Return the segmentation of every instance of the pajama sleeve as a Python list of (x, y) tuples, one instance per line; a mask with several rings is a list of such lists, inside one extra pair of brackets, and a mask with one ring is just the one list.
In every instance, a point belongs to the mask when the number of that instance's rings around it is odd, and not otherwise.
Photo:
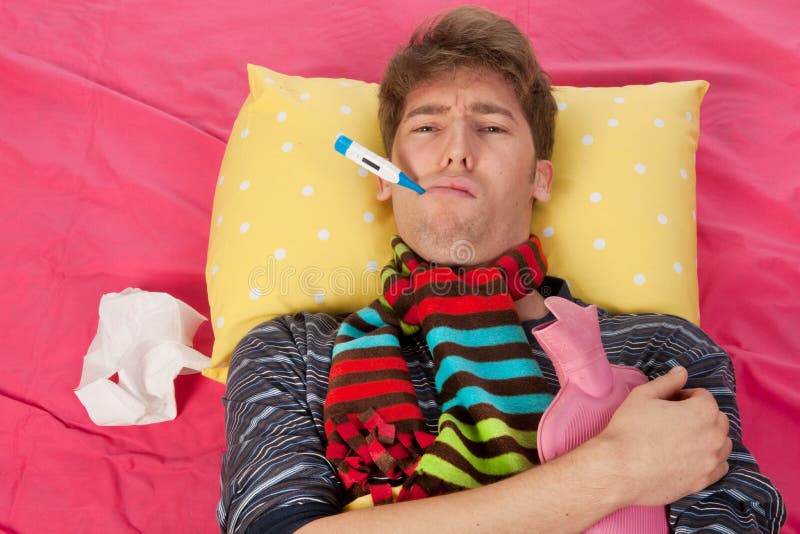
[(223, 404), (225, 408), (226, 444), (221, 476), (221, 498), (217, 512), (221, 530), (227, 532), (290, 532), (317, 518), (338, 513), (341, 509), (342, 489), (335, 471), (325, 458), (323, 424), (321, 417), (327, 384), (331, 348), (338, 326), (338, 320), (323, 314), (299, 314), (279, 318), (256, 327), (241, 340), (232, 357)]

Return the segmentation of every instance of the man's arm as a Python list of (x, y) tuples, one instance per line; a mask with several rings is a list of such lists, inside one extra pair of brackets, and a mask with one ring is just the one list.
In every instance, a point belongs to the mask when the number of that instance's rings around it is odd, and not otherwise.
[(777, 533), (786, 519), (786, 510), (780, 494), (768, 478), (761, 474), (755, 460), (743, 443), (739, 413), (735, 395), (736, 387), (732, 361), (726, 353), (698, 327), (682, 319), (672, 316), (651, 314), (610, 316), (603, 312), (601, 320), (604, 344), (611, 362), (639, 367), (650, 377), (658, 376), (676, 365), (684, 366), (690, 374), (686, 386), (692, 390), (701, 388), (713, 397), (720, 411), (726, 415), (730, 423), (729, 436), (732, 441), (732, 451), (728, 458), (729, 470), (724, 477), (712, 485), (673, 502), (670, 507), (670, 524), (675, 531), (683, 533), (698, 532)]
[(338, 513), (341, 508), (341, 484), (325, 456), (321, 415), (327, 384), (330, 351), (339, 323), (330, 316), (299, 314), (275, 319), (253, 329), (238, 345), (231, 360), (225, 396), (226, 451), (223, 457), (221, 477), (221, 497), (217, 512), (221, 529), (226, 532), (258, 531), (265, 524), (270, 532), (290, 531), (316, 517)]
[(398, 531), (446, 531), (469, 532), (485, 530), (508, 532), (580, 532), (615, 510), (628, 505), (664, 505), (703, 488), (720, 478), (727, 470), (726, 460), (730, 451), (727, 418), (718, 411), (713, 397), (702, 390), (680, 394), (687, 377), (686, 370), (679, 368), (671, 373), (636, 388), (615, 414), (610, 424), (600, 435), (557, 459), (491, 485), (443, 496), (349, 512), (319, 519), (306, 525), (300, 532), (346, 531), (351, 532)]

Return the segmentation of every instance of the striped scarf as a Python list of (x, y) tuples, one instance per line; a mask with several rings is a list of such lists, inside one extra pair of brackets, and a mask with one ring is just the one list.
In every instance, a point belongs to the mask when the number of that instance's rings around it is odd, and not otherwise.
[[(536, 429), (542, 414), (552, 399), (516, 314), (514, 301), (534, 291), (542, 282), (547, 265), (537, 238), (533, 236), (498, 259), (492, 267), (475, 269), (440, 267), (423, 262), (398, 236), (391, 240), (395, 258), (382, 270), (383, 295), (363, 309), (349, 316), (340, 327), (333, 350), (328, 393), (324, 408), (325, 431), (328, 439), (327, 456), (336, 468), (348, 493), (353, 499), (370, 493), (374, 504), (393, 502), (392, 486), (403, 485), (396, 500), (410, 500), (484, 485), (525, 470), (538, 462)], [(436, 387), (442, 411), (438, 424), (438, 437), (428, 433), (400, 346), (400, 337), (414, 334), (421, 329), (434, 358)]]

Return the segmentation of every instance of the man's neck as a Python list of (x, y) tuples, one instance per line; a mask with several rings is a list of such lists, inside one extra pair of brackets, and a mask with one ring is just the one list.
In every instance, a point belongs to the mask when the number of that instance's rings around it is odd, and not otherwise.
[(540, 319), (546, 316), (548, 311), (544, 303), (544, 299), (538, 291), (533, 291), (533, 292), (515, 302), (515, 306), (520, 322), (523, 322), (527, 320)]

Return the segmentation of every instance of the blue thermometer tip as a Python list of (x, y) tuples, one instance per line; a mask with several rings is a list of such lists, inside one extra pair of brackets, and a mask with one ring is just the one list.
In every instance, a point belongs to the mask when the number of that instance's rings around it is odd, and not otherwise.
[(404, 172), (400, 172), (398, 184), (413, 190), (419, 194), (424, 194), (425, 190), (415, 182), (408, 177)]
[(340, 134), (337, 137), (335, 141), (335, 150), (341, 154), (345, 155), (347, 151), (352, 144), (353, 143), (352, 139)]

